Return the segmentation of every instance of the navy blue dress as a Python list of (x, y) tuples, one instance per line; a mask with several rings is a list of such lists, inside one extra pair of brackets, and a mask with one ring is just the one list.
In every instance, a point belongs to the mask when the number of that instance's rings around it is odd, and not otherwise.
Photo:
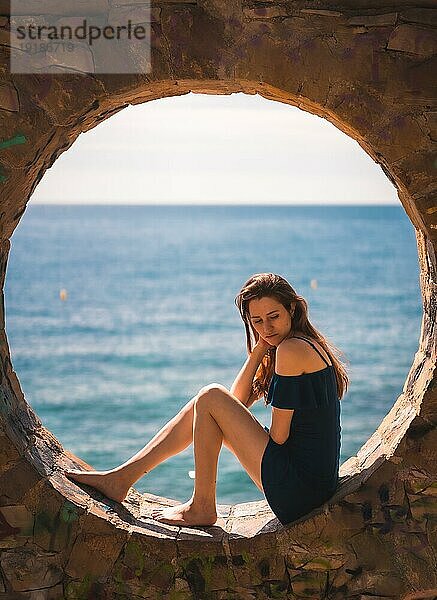
[(314, 345), (304, 338), (299, 338), (308, 342), (318, 353), (328, 366), (320, 370), (295, 376), (274, 374), (269, 387), (267, 399), (273, 407), (294, 410), (288, 438), (284, 444), (278, 444), (270, 437), (261, 461), (261, 478), (265, 496), (270, 507), (281, 523), (285, 525), (308, 513), (328, 500), (335, 492), (338, 482), (338, 475), (341, 437), (340, 414), (340, 401), (338, 397), (334, 367), (330, 365)]

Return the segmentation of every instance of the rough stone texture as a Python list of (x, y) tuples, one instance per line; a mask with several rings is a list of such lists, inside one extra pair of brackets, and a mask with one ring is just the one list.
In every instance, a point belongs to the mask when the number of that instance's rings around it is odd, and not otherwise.
[(0, 84), (0, 110), (10, 111), (15, 112), (19, 111), (19, 106), (18, 95), (16, 90), (13, 85), (7, 84), (6, 85)]
[[(152, 507), (176, 502), (132, 489), (122, 505), (104, 498), (100, 493), (62, 478), (61, 469), (87, 465), (63, 448), (27, 404), (12, 365), (4, 324), (3, 291), (0, 317), (0, 597), (11, 599), (132, 599), (329, 598), (333, 600), (377, 598), (430, 598), (437, 595), (436, 450), (437, 391), (436, 380), (436, 270), (437, 208), (435, 144), (437, 137), (436, 65), (437, 13), (434, 2), (339, 1), (306, 0), (247, 2), (217, 0), (155, 1), (152, 7), (152, 72), (146, 75), (89, 75), (85, 73), (18, 75), (9, 73), (8, 1), (0, 0), (0, 283), (3, 288), (11, 236), (36, 185), (60, 154), (70, 147), (78, 136), (129, 105), (192, 92), (216, 94), (243, 92), (289, 104), (325, 118), (354, 139), (379, 164), (398, 191), (399, 198), (416, 231), (423, 309), (420, 343), (401, 394), (377, 430), (356, 455), (340, 466), (341, 483), (334, 497), (322, 507), (285, 528), (278, 523), (264, 501), (219, 507), (219, 522), (213, 527), (194, 529), (161, 525), (149, 518)], [(136, 0), (101, 1), (102, 10), (135, 10)], [(70, 4), (71, 19), (83, 16), (90, 5), (83, 0)], [(26, 0), (20, 4), (25, 15), (40, 10), (40, 4)], [(65, 12), (65, 2), (51, 1), (51, 13)]]

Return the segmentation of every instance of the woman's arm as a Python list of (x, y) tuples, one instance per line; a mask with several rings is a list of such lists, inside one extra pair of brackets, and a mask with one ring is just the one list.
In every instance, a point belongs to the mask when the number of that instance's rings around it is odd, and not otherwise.
[[(276, 358), (276, 372), (281, 375), (297, 375), (301, 374), (306, 365), (303, 361), (301, 344), (304, 343), (299, 340), (289, 340), (284, 341), (277, 347)], [(270, 430), (270, 436), (276, 443), (281, 444), (286, 442), (290, 434), (291, 423), (294, 413), (294, 409), (287, 409), (272, 407), (272, 414)]]
[(234, 381), (230, 390), (232, 394), (238, 398), (245, 406), (249, 407), (257, 400), (252, 393), (252, 383), (257, 370), (267, 350), (270, 347), (261, 337), (259, 341), (255, 346)]

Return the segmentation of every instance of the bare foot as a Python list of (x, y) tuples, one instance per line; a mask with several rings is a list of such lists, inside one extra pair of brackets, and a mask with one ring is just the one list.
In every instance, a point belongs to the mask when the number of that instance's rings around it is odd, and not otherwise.
[(86, 484), (97, 489), (101, 492), (108, 498), (121, 502), (125, 499), (128, 493), (129, 489), (121, 479), (119, 474), (111, 471), (91, 471), (69, 470), (65, 470), (64, 473), (66, 477), (75, 481)]
[(162, 509), (155, 509), (152, 513), (152, 517), (157, 521), (173, 525), (186, 526), (207, 526), (214, 525), (217, 520), (217, 514), (215, 510), (207, 511), (205, 509), (201, 509), (194, 504), (192, 499), (186, 502), (186, 503)]

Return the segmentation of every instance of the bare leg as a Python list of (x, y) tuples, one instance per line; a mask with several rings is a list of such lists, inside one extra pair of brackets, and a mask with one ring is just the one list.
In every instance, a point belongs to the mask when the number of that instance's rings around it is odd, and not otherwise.
[[(170, 457), (186, 449), (193, 440), (194, 403), (197, 396), (194, 396), (179, 412), (176, 416), (172, 419), (137, 453), (120, 466), (107, 471), (91, 471), (69, 470), (65, 471), (65, 475), (72, 480), (89, 485), (96, 488), (108, 497), (121, 502), (125, 499), (131, 486), (146, 473)], [(225, 442), (226, 446), (232, 451), (232, 447)]]
[(194, 433), (193, 438), (196, 476), (193, 495), (186, 503), (163, 509), (157, 509), (152, 512), (152, 516), (157, 520), (174, 525), (192, 525), (205, 526), (212, 525), (217, 521), (216, 498), (216, 482), (218, 458), (223, 440), (223, 434), (217, 423), (204, 404), (196, 403), (194, 414)]
[(262, 426), (244, 406), (222, 385), (212, 384), (200, 390), (195, 401), (194, 418), (194, 434), (193, 438), (196, 476), (194, 490), (190, 499), (183, 504), (152, 511), (152, 517), (159, 521), (179, 526), (202, 526), (214, 524), (217, 519), (216, 496), (216, 481), (218, 457), (222, 443), (226, 439), (232, 446), (232, 450), (257, 486), (262, 490), (261, 471), (262, 458), (270, 437)]
[(195, 466), (196, 472), (200, 475), (195, 477), (195, 482), (193, 494), (193, 503), (203, 508), (207, 509), (216, 508), (216, 491), (218, 458), (222, 446), (223, 438), (223, 433), (214, 418), (207, 409), (205, 411), (205, 404), (200, 405), (196, 404), (195, 408), (194, 429), (193, 441), (194, 449)]
[(161, 429), (142, 449), (120, 466), (108, 471), (89, 471), (67, 470), (64, 474), (71, 479), (95, 487), (108, 497), (120, 502), (125, 499), (131, 486), (146, 473), (168, 458), (182, 451), (189, 446), (192, 441), (193, 429), (194, 402), (196, 397), (193, 397), (179, 412), (176, 416), (167, 423)]

